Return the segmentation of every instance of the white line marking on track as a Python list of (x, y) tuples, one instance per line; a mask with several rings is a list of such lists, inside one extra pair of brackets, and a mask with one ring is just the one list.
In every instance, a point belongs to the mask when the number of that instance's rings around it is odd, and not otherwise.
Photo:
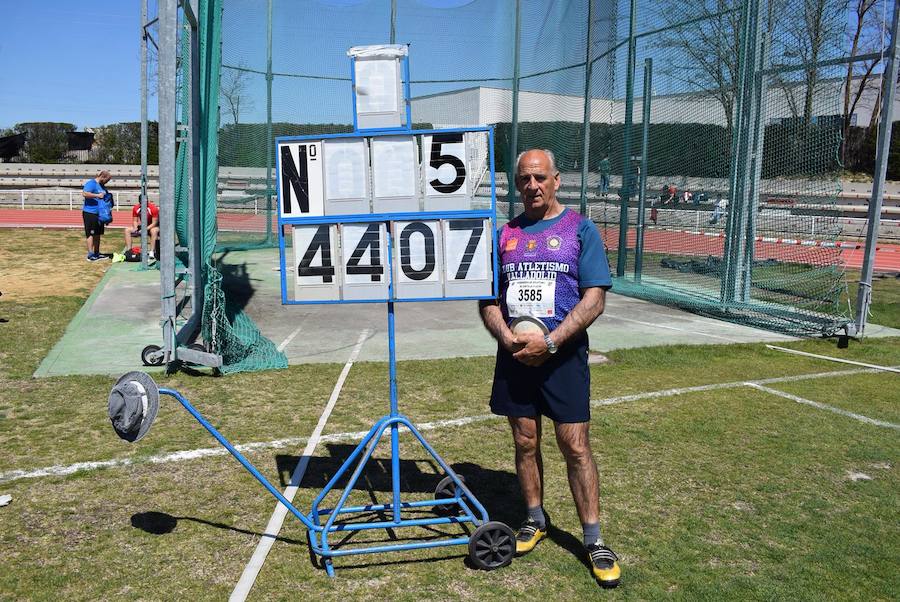
[(622, 317), (623, 316), (609, 315), (610, 318), (657, 328), (661, 328), (681, 332), (688, 332), (692, 334), (723, 340), (736, 343), (741, 342), (740, 340), (718, 335), (691, 330), (655, 323), (646, 322)]
[(900, 373), (900, 369), (896, 368), (877, 365), (823, 355), (815, 354), (773, 345), (766, 345), (767, 348), (793, 354), (827, 360), (875, 369), (876, 370)]
[[(162, 455), (136, 459), (125, 458), (51, 466), (32, 470), (16, 470), (0, 473), (0, 483), (21, 479), (68, 475), (76, 472), (106, 468), (134, 466), (145, 464), (162, 464), (203, 458), (229, 455), (228, 451), (221, 447), (178, 451)], [(595, 406), (613, 405), (624, 402), (663, 397), (710, 390), (733, 388), (745, 386), (748, 381), (738, 381), (669, 389), (594, 400), (590, 403)], [(873, 373), (878, 373), (880, 369), (853, 369), (779, 377), (750, 381), (759, 384), (770, 384)], [(295, 437), (276, 440), (235, 445), (235, 448), (243, 453), (297, 446), (309, 442), (309, 437)], [(459, 426), (482, 421), (500, 418), (492, 414), (486, 414), (432, 422), (416, 425), (419, 430), (434, 430), (445, 427)], [(344, 432), (321, 436), (319, 442), (327, 442), (358, 441), (368, 433), (367, 432)]]
[(800, 403), (855, 419), (868, 424), (900, 430), (900, 425), (875, 419), (822, 403), (807, 399), (751, 382), (747, 382), (746, 385), (753, 388)]
[[(344, 367), (337, 381), (326, 406), (315, 428), (291, 477), (289, 485), (282, 494), (292, 503), (313, 452), (320, 439), (321, 434), (334, 407), (351, 368), (358, 356), (363, 344), (370, 334), (370, 330), (363, 330)], [(230, 601), (241, 601), (245, 600), (255, 581), (270, 550), (273, 545), (282, 526), (288, 510), (280, 501), (276, 507), (260, 540), (250, 560), (244, 570), (230, 597)], [(299, 332), (298, 328), (286, 342)]]
[(296, 328), (277, 348), (278, 352), (283, 352), (287, 345), (299, 334), (303, 327), (302, 323), (301, 325)]

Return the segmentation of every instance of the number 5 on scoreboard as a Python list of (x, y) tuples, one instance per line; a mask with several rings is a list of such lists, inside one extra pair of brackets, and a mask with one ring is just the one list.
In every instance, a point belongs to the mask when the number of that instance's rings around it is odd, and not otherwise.
[(423, 142), (425, 170), (425, 211), (440, 211), (467, 210), (471, 208), (472, 193), (469, 189), (467, 163), (469, 140), (461, 131), (423, 136)]

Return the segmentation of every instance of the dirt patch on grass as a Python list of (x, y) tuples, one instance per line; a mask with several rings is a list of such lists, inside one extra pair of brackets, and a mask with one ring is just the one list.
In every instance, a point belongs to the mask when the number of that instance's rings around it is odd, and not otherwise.
[[(75, 296), (84, 297), (89, 295), (110, 265), (109, 261), (89, 262), (85, 259), (86, 252), (83, 232), (75, 230), (0, 228), (0, 291), (3, 295), (3, 300), (14, 301), (27, 301), (50, 296)], [(114, 245), (109, 240), (117, 240), (116, 234), (102, 237), (101, 251), (111, 252)]]

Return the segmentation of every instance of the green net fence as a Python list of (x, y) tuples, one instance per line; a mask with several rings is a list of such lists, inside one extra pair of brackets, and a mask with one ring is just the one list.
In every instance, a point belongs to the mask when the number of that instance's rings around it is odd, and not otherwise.
[[(242, 308), (239, 294), (231, 293), (216, 262), (216, 251), (221, 248), (218, 242), (220, 206), (218, 191), (219, 169), (217, 148), (219, 133), (219, 105), (221, 64), (219, 52), (221, 47), (221, 9), (217, 1), (200, 2), (199, 27), (199, 50), (200, 54), (199, 95), (200, 178), (199, 189), (201, 197), (200, 214), (194, 217), (199, 221), (199, 247), (203, 265), (195, 272), (202, 279), (204, 291), (203, 306), (193, 310), (201, 312), (201, 335), (208, 349), (222, 357), (221, 372), (226, 373), (287, 367), (287, 358), (270, 340), (264, 337), (252, 319)], [(191, 227), (189, 188), (187, 184), (190, 172), (188, 146), (181, 137), (176, 159), (176, 237), (181, 248), (189, 247), (191, 237), (197, 230)], [(180, 84), (182, 92), (180, 124), (189, 123), (189, 116), (185, 114), (191, 84), (188, 35), (182, 35)], [(189, 263), (188, 253), (176, 253), (181, 266)]]
[[(351, 46), (394, 42), (409, 44), (413, 122), (433, 127), (495, 125), (499, 213), (509, 216), (520, 210), (507, 184), (515, 153), (534, 146), (554, 150), (561, 173), (561, 201), (589, 215), (601, 229), (614, 276), (614, 291), (716, 317), (796, 335), (832, 335), (850, 320), (838, 238), (844, 218), (838, 210), (843, 77), (847, 4), (832, 0), (790, 3), (779, 0), (655, 0), (651, 1), (441, 0), (207, 0), (209, 31), (202, 50), (208, 75), (204, 142), (216, 159), (205, 167), (209, 179), (204, 248), (211, 259), (216, 251), (274, 247), (276, 240), (274, 141), (277, 136), (351, 131), (351, 86), (346, 52)], [(207, 273), (208, 301), (226, 307), (204, 313), (204, 329), (244, 331), (229, 315), (214, 273)], [(283, 358), (269, 350), (258, 367), (282, 364)]]
[[(636, 16), (634, 81), (629, 90), (626, 67), (617, 68), (615, 90), (623, 90), (622, 104), (633, 106), (633, 126), (624, 125), (619, 166), (633, 181), (617, 193), (630, 196), (627, 220), (622, 219), (620, 198), (592, 207), (610, 245), (615, 247), (616, 291), (730, 320), (799, 335), (832, 334), (849, 321), (849, 307), (842, 304), (846, 289), (839, 250), (834, 243), (842, 228), (837, 209), (841, 111), (841, 67), (808, 64), (840, 57), (844, 14), (837, 4), (757, 2), (703, 2), (665, 0), (642, 4)], [(638, 244), (639, 196), (642, 180), (644, 196), (642, 250)], [(834, 11), (816, 23), (814, 10)], [(809, 55), (811, 45), (818, 45), (817, 56)]]

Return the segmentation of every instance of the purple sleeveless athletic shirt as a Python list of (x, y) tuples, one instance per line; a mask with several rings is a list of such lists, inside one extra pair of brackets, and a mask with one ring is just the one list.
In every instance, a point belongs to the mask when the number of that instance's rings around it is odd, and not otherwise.
[(523, 215), (518, 216), (502, 228), (498, 245), (500, 257), (500, 303), (503, 315), (508, 325), (512, 320), (507, 303), (507, 293), (511, 282), (518, 280), (555, 280), (554, 315), (537, 315), (551, 331), (557, 327), (580, 300), (578, 266), (581, 249), (578, 232), (582, 217), (579, 213), (569, 210), (554, 224), (539, 232), (526, 232), (521, 225)]

